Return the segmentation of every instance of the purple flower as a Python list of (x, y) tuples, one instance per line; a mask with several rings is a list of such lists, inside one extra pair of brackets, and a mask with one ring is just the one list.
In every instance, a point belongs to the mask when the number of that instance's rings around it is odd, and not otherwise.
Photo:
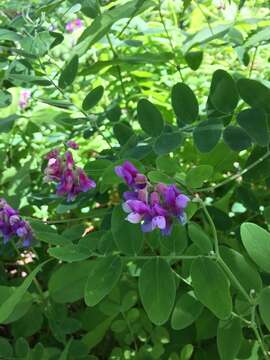
[(185, 209), (189, 201), (188, 197), (180, 192), (180, 190), (174, 185), (166, 185), (162, 183), (158, 184), (154, 189), (144, 175), (139, 173), (137, 169), (130, 162), (126, 161), (122, 166), (118, 166), (114, 169), (117, 175), (123, 178), (132, 191), (128, 191), (123, 194), (125, 201), (123, 204), (123, 209), (128, 215), (125, 219), (131, 223), (140, 223), (143, 232), (149, 232), (160, 228), (162, 235), (170, 235), (174, 220), (175, 219), (182, 224), (184, 224), (186, 220)]
[(79, 149), (79, 145), (74, 141), (72, 140), (70, 140), (66, 142), (66, 146), (69, 148), (75, 149), (75, 150)]
[(9, 206), (7, 202), (3, 199), (0, 199), (0, 231), (3, 237), (4, 244), (6, 244), (11, 238), (15, 236), (19, 237), (22, 240), (24, 248), (30, 246), (33, 236), (31, 228), (28, 222), (27, 222), (21, 218), (18, 211)]
[(140, 174), (136, 167), (131, 163), (129, 161), (125, 161), (123, 165), (115, 167), (115, 173), (125, 181), (129, 186), (134, 188), (137, 189), (144, 189), (147, 184), (147, 179), (144, 174)]
[(78, 18), (78, 19), (73, 20), (68, 22), (65, 27), (66, 29), (66, 31), (71, 33), (75, 31), (75, 30), (83, 27), (83, 22), (82, 20)]
[[(57, 148), (48, 153), (46, 157), (48, 161), (47, 167), (45, 169), (45, 175), (44, 179), (47, 183), (53, 181), (57, 183), (56, 190), (56, 194), (60, 196), (66, 196), (68, 201), (74, 200), (78, 194), (82, 192), (86, 192), (91, 189), (97, 187), (94, 181), (88, 177), (82, 168), (76, 166), (71, 151), (66, 151), (62, 156)], [(75, 144), (77, 143), (71, 142)]]
[(22, 90), (19, 97), (19, 105), (22, 110), (23, 110), (28, 106), (29, 100), (31, 96), (31, 91), (27, 90)]

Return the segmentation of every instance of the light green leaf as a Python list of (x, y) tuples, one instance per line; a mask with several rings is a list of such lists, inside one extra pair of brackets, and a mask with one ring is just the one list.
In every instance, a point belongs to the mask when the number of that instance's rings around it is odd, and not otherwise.
[(270, 273), (270, 234), (264, 229), (257, 225), (252, 223), (247, 222), (242, 224), (240, 229), (241, 231), (241, 238), (244, 246), (249, 255), (256, 264), (263, 270)]
[(187, 186), (193, 188), (200, 188), (204, 183), (206, 181), (210, 180), (211, 177), (213, 173), (213, 167), (210, 165), (200, 165), (190, 169), (187, 174), (185, 179), (186, 183)]
[(36, 267), (25, 279), (20, 286), (16, 288), (16, 290), (1, 304), (0, 309), (0, 323), (3, 323), (12, 313), (17, 304), (19, 303), (34, 279), (39, 271), (41, 271), (42, 267), (49, 261), (47, 260), (41, 264)]

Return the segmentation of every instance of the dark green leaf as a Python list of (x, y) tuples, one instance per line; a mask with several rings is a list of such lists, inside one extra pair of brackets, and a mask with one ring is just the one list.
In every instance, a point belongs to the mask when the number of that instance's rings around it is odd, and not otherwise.
[(242, 332), (240, 320), (237, 318), (233, 318), (227, 321), (220, 321), (219, 324), (217, 334), (217, 343), (219, 355), (221, 360), (235, 360), (239, 351), (241, 346), (242, 336)]
[(166, 261), (157, 257), (157, 258), (150, 260), (143, 266), (139, 280), (139, 291), (142, 303), (149, 318), (155, 325), (162, 325), (168, 320), (174, 303), (176, 291), (174, 277), (170, 267)]
[(65, 264), (53, 272), (49, 280), (48, 287), (49, 292), (50, 296), (55, 302), (60, 303), (71, 303), (83, 298), (85, 285), (87, 280), (88, 275), (94, 265), (94, 261), (82, 261), (74, 263)]
[(223, 138), (225, 142), (233, 151), (237, 151), (238, 152), (248, 148), (251, 146), (251, 139), (249, 135), (242, 129), (240, 127), (234, 126), (227, 126), (224, 131), (223, 134)]
[(121, 275), (122, 269), (122, 262), (120, 257), (112, 255), (104, 258), (99, 259), (95, 260), (94, 265), (91, 270), (88, 277), (85, 288), (84, 297), (85, 301), (88, 306), (94, 306), (97, 304), (111, 291), (118, 281)]
[(143, 245), (143, 235), (139, 225), (129, 223), (126, 219), (127, 214), (123, 212), (120, 206), (114, 208), (112, 216), (111, 226), (114, 240), (118, 247), (121, 252), (128, 255), (134, 255), (139, 253)]
[(191, 69), (195, 71), (196, 70), (199, 68), (202, 62), (203, 58), (203, 52), (201, 51), (191, 51), (185, 54), (185, 59), (188, 65)]
[(238, 101), (238, 93), (236, 85), (233, 79), (226, 71), (222, 70), (216, 70), (213, 75), (211, 84), (210, 93), (209, 97), (211, 102), (215, 109), (223, 113), (230, 113), (234, 110), (237, 105)]
[(181, 330), (191, 325), (198, 318), (201, 313), (203, 309), (203, 305), (197, 300), (192, 291), (190, 291), (181, 295), (178, 300), (173, 311), (171, 321), (171, 325), (174, 330)]
[(2, 108), (6, 107), (10, 105), (12, 101), (12, 96), (8, 91), (4, 90), (0, 90), (0, 108)]
[(6, 133), (10, 131), (11, 130), (13, 126), (15, 121), (21, 117), (19, 116), (15, 114), (14, 114), (4, 118), (0, 118), (0, 133), (2, 132), (6, 132)]
[(256, 143), (261, 146), (267, 146), (269, 143), (269, 138), (266, 113), (262, 110), (253, 108), (254, 109), (247, 109), (240, 112), (237, 116), (237, 121), (238, 123), (252, 139)]
[(95, 88), (84, 98), (82, 105), (83, 109), (83, 110), (87, 111), (95, 106), (99, 102), (103, 95), (104, 91), (104, 90), (103, 86), (99, 86)]
[(189, 236), (192, 241), (200, 250), (203, 254), (208, 254), (213, 250), (213, 246), (212, 242), (206, 233), (201, 229), (199, 225), (194, 223), (190, 223), (188, 226), (188, 232)]
[(194, 260), (191, 268), (191, 272), (192, 284), (194, 287), (195, 294), (199, 301), (203, 303), (207, 307), (220, 319), (224, 320), (230, 316), (232, 309), (232, 301), (230, 293), (230, 284), (227, 278), (224, 273), (219, 266), (215, 261), (207, 258), (198, 258)]
[(64, 68), (60, 75), (58, 83), (59, 87), (63, 89), (68, 86), (72, 84), (76, 77), (78, 69), (78, 64), (79, 58), (78, 60), (78, 55), (75, 55), (70, 61)]
[(171, 133), (164, 133), (159, 136), (156, 140), (154, 144), (154, 150), (156, 154), (160, 155), (167, 154), (175, 150), (181, 146), (182, 142), (182, 136), (180, 132), (175, 132)]
[(223, 128), (221, 121), (220, 121), (216, 119), (210, 119), (212, 120), (207, 120), (199, 123), (199, 125), (195, 128), (193, 132), (193, 136), (195, 144), (199, 151), (203, 153), (210, 152), (215, 146), (218, 142), (220, 138), (222, 131), (222, 126)]
[(160, 135), (162, 131), (164, 126), (164, 122), (161, 114), (154, 104), (152, 104), (149, 100), (145, 99), (141, 99), (138, 103), (137, 108), (138, 120), (142, 129), (149, 135), (155, 137)]
[(118, 141), (120, 145), (124, 145), (130, 138), (134, 133), (132, 128), (124, 123), (116, 123), (118, 124), (114, 125), (113, 130), (114, 134)]
[(255, 80), (247, 79), (239, 79), (237, 83), (238, 88), (239, 92), (240, 95), (243, 100), (252, 107), (257, 108), (264, 109), (268, 114), (270, 111), (270, 89), (261, 83)]
[(183, 83), (178, 83), (173, 86), (171, 95), (172, 105), (175, 113), (177, 117), (177, 121), (181, 124), (182, 123), (191, 123), (197, 119), (199, 110), (197, 98), (189, 86)]

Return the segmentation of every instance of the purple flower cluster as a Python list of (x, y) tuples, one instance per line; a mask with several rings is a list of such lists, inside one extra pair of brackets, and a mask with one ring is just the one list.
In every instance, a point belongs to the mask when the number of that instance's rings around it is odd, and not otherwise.
[(83, 27), (83, 21), (81, 19), (77, 18), (77, 19), (70, 21), (66, 24), (66, 31), (71, 33), (75, 31), (75, 30)]
[(0, 231), (3, 237), (4, 243), (5, 244), (14, 236), (19, 237), (22, 241), (24, 247), (30, 246), (33, 236), (31, 228), (28, 222), (24, 221), (20, 216), (18, 211), (14, 209), (10, 206), (8, 204), (4, 199), (0, 199)]
[(22, 91), (21, 92), (19, 98), (19, 105), (22, 110), (23, 110), (28, 106), (29, 100), (31, 96), (31, 92), (28, 90), (24, 90)]
[(143, 232), (150, 232), (157, 228), (160, 229), (163, 235), (169, 235), (171, 232), (174, 219), (183, 224), (186, 220), (185, 212), (184, 211), (189, 201), (188, 197), (180, 192), (175, 185), (167, 185), (160, 183), (154, 187), (150, 184), (145, 175), (141, 174), (129, 161), (125, 161), (122, 166), (117, 166), (115, 169), (116, 174), (124, 180), (131, 190), (124, 193), (124, 197), (125, 201), (123, 205), (123, 209), (128, 215), (126, 219), (132, 223), (140, 223)]
[[(72, 153), (68, 150), (62, 155), (58, 149), (54, 149), (47, 154), (46, 158), (48, 161), (47, 167), (45, 169), (45, 175), (44, 180), (47, 182), (57, 182), (56, 194), (60, 196), (67, 196), (67, 201), (71, 201), (75, 199), (78, 194), (82, 192), (86, 192), (91, 189), (96, 187), (96, 183), (91, 179), (87, 176), (83, 169), (75, 165)], [(78, 149), (78, 145), (73, 141), (68, 141), (66, 145), (70, 148), (74, 149)]]

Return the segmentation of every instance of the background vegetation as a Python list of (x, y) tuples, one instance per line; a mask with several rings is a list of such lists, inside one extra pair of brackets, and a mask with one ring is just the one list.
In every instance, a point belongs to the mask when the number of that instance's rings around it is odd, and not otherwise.
[[(270, 303), (270, 236), (267, 230), (270, 222), (269, 192), (270, 176), (269, 124), (270, 102), (269, 77), (269, 52), (270, 26), (268, 1), (242, 0), (129, 0), (106, 1), (90, 0), (2, 0), (0, 10), (0, 194), (32, 227), (34, 239), (26, 249), (16, 236), (0, 246), (0, 358), (38, 360), (143, 359), (198, 360), (269, 359)], [(128, 188), (115, 173), (114, 167), (130, 160), (153, 183), (175, 184), (190, 198), (186, 225), (175, 224), (171, 236), (162, 236), (159, 230), (143, 234), (138, 225), (128, 223), (121, 208), (122, 194)], [(44, 182), (44, 170), (47, 164), (46, 155), (52, 149), (63, 148), (70, 139), (80, 145), (74, 153), (75, 160), (96, 183), (96, 188), (80, 194), (71, 202), (55, 194), (55, 185)]]

